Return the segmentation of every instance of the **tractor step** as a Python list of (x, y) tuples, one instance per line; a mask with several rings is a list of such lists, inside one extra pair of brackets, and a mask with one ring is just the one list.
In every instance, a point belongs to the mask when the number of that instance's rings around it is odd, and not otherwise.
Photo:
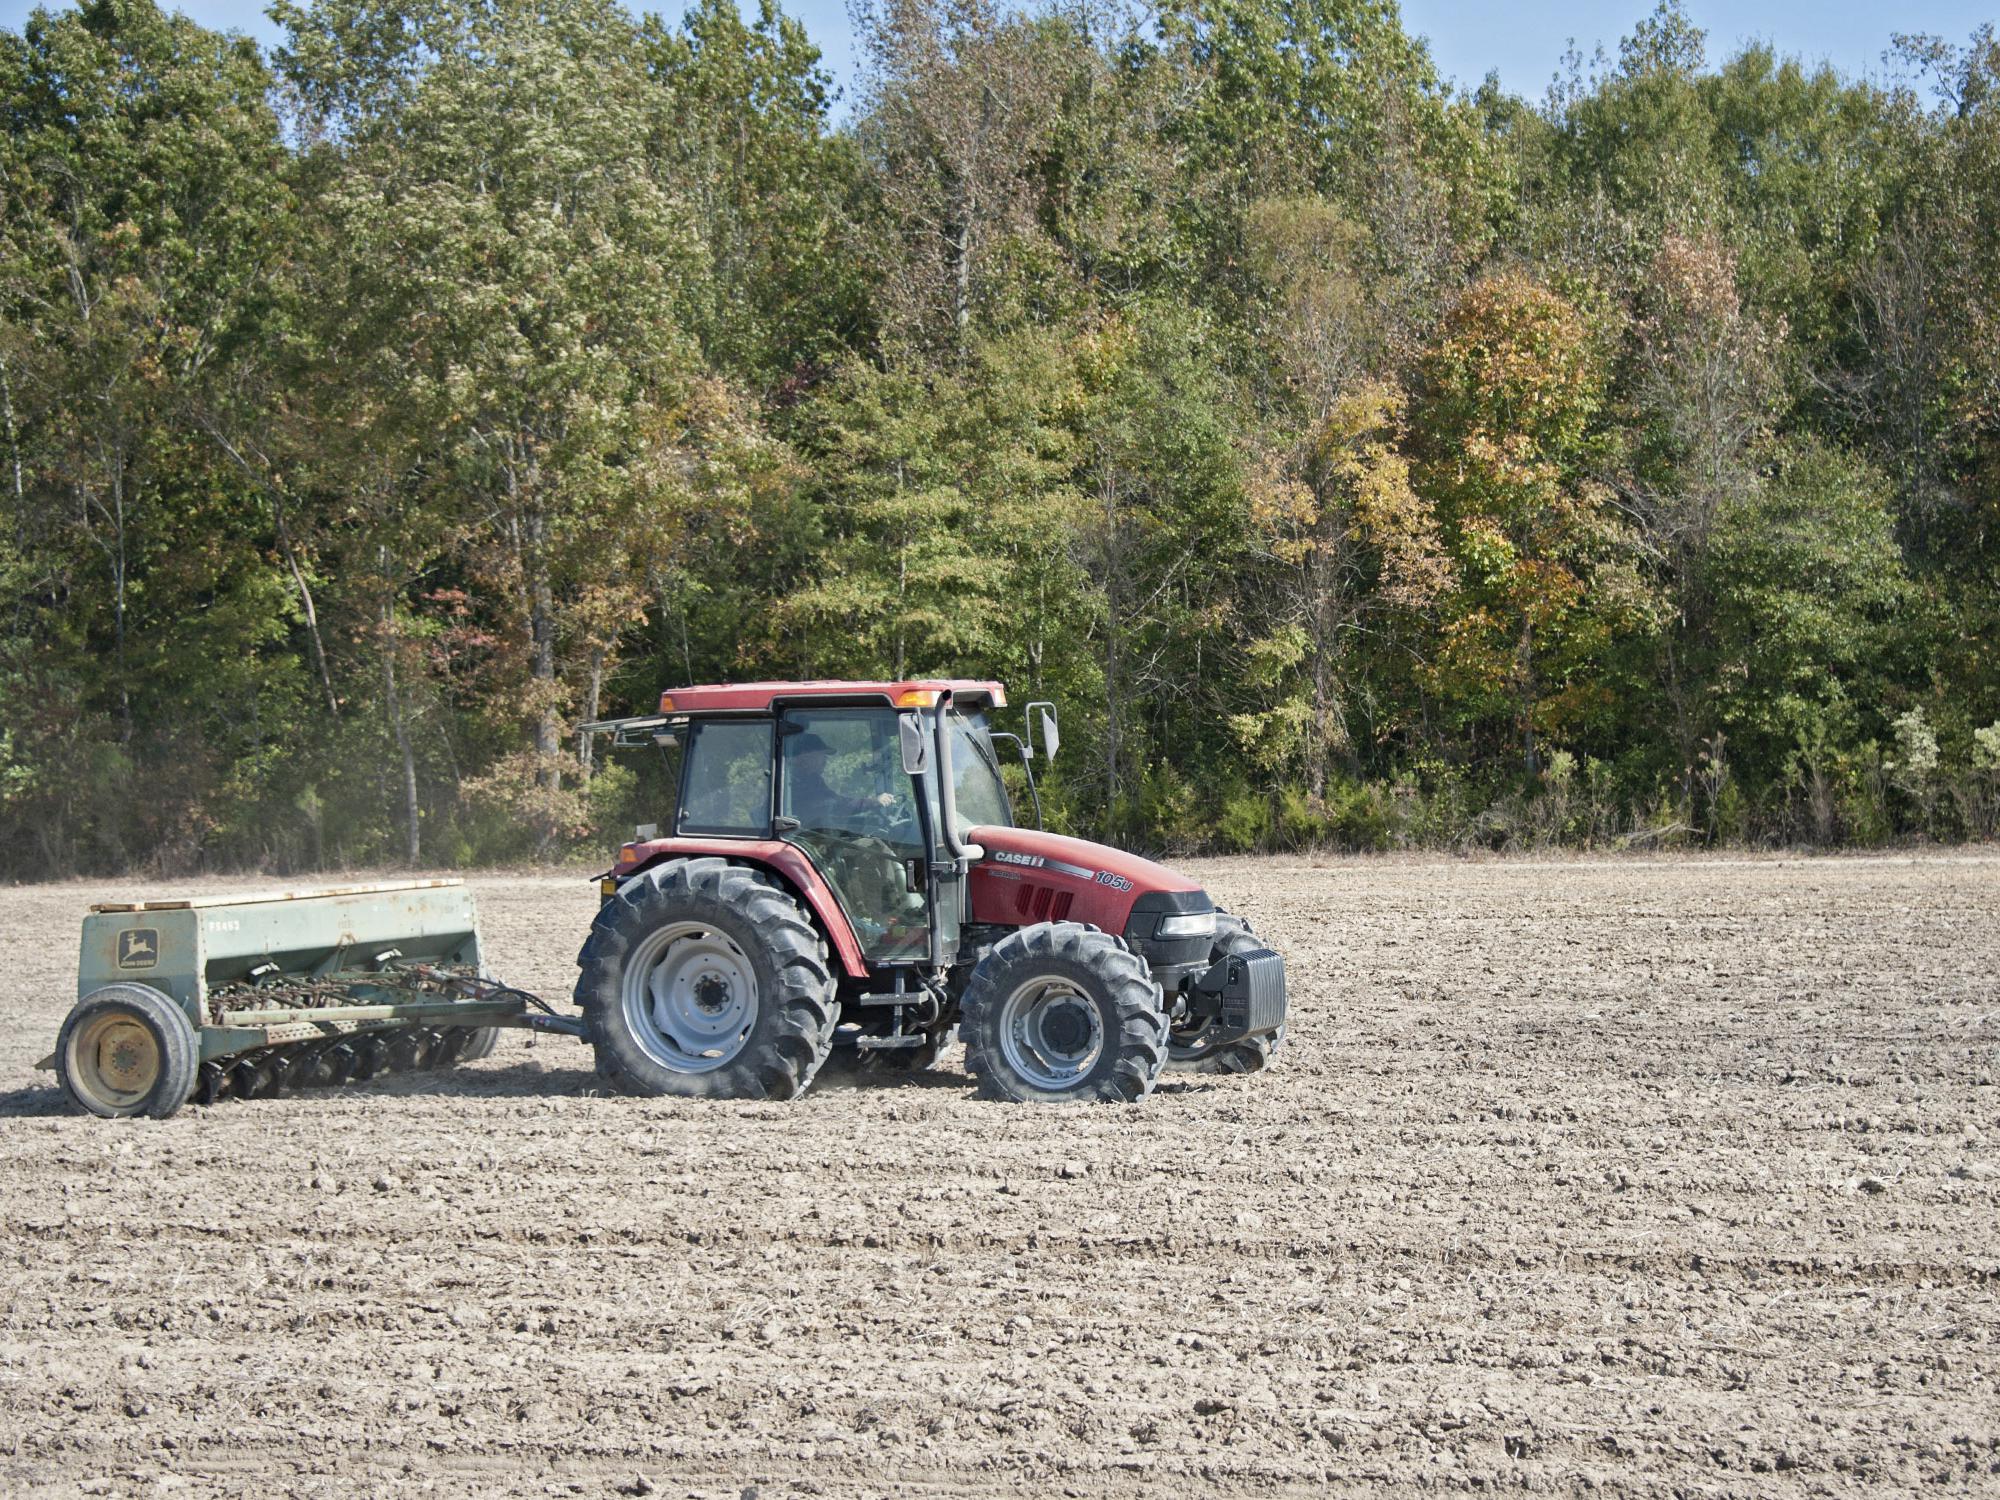
[(889, 992), (858, 995), (854, 997), (854, 1003), (864, 1006), (906, 1006), (918, 1004), (927, 998), (926, 992), (920, 989), (914, 989), (901, 992)]

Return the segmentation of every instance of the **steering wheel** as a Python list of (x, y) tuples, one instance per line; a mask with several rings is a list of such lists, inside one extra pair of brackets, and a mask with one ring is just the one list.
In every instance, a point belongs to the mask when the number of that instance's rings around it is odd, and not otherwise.
[(861, 820), (873, 832), (891, 836), (907, 832), (910, 836), (908, 841), (915, 842), (916, 824), (913, 805), (905, 803), (885, 806), (871, 800), (863, 808)]

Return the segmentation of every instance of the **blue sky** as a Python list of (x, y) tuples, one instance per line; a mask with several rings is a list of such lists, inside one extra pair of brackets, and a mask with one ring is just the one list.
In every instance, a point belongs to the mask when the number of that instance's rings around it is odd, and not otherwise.
[[(1653, 8), (1653, 0), (1625, 0), (1608, 6), (1571, 0), (1528, 6), (1474, 3), (1470, 0), (1403, 0), (1406, 27), (1428, 38), (1443, 75), (1471, 88), (1492, 68), (1508, 90), (1538, 100), (1555, 72), (1566, 45), (1573, 37), (1587, 59), (1599, 44), (1614, 54), (1618, 39)], [(1815, 63), (1824, 59), (1847, 73), (1885, 77), (1882, 56), (1893, 30), (1934, 33), (1961, 43), (1977, 25), (1996, 18), (1996, 0), (1921, 0), (1892, 14), (1866, 0), (1688, 0), (1689, 15), (1708, 32), (1711, 60), (1754, 38)], [(787, 0), (786, 8), (801, 17), (825, 53), (830, 69), (845, 83), (855, 64), (846, 0)], [(260, 8), (268, 0), (182, 0), (178, 7), (206, 25), (247, 30), (268, 42), (278, 34)], [(30, 0), (0, 0), (0, 25), (17, 30), (33, 6)], [(637, 0), (635, 7), (678, 15), (682, 0)]]

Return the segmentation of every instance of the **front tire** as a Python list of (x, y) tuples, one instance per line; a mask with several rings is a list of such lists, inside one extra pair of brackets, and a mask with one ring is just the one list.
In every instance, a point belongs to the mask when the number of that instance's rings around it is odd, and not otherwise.
[(966, 1045), (966, 1066), (978, 1079), (981, 1096), (1015, 1101), (1080, 1099), (1121, 1103), (1143, 1099), (1156, 1085), (1166, 1059), (1168, 1029), (1159, 989), (1144, 961), (1109, 934), (1075, 923), (1047, 923), (1016, 930), (997, 943), (975, 968), (962, 998), (960, 1031)]
[(103, 1118), (146, 1116), (163, 1119), (175, 1113), (193, 1093), (199, 1064), (199, 1039), (183, 1007), (160, 992), (140, 984), (112, 984), (93, 991), (75, 1004), (60, 1030), (56, 1051), (58, 1077), (71, 1100), (86, 1111)]
[(751, 1099), (790, 1099), (804, 1090), (828, 1057), (837, 1020), (826, 947), (798, 901), (769, 874), (717, 858), (672, 860), (632, 878), (602, 908), (582, 953), (576, 997), (588, 1020), (600, 1074), (615, 1088), (632, 1094)]
[[(1206, 1042), (1202, 1034), (1208, 1027), (1194, 1026), (1174, 1030), (1170, 1046), (1169, 1067), (1175, 1072), (1216, 1075), (1247, 1075), (1265, 1071), (1286, 1034), (1282, 1025), (1276, 1031), (1230, 1043), (1217, 1044)], [(1217, 911), (1217, 935), (1211, 950), (1211, 964), (1229, 955), (1264, 948), (1245, 920), (1227, 912)]]

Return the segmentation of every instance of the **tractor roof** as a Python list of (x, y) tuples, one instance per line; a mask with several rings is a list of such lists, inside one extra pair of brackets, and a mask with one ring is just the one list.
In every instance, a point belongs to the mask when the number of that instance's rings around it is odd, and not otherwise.
[(661, 713), (768, 712), (775, 701), (797, 702), (824, 699), (878, 698), (897, 707), (933, 706), (939, 693), (949, 689), (955, 702), (972, 706), (1004, 707), (1007, 702), (1003, 685), (994, 681), (955, 679), (914, 679), (897, 681), (859, 681), (825, 680), (708, 685), (672, 689), (661, 696)]

